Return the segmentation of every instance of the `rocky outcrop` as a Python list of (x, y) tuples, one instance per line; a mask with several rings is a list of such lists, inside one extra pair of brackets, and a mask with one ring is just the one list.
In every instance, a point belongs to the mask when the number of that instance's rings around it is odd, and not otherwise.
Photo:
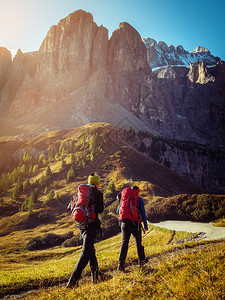
[(54, 103), (71, 94), (70, 93), (84, 85), (88, 85), (87, 82), (93, 74), (106, 67), (107, 62), (108, 40), (108, 30), (102, 26), (100, 28), (94, 23), (92, 15), (81, 10), (71, 14), (67, 17), (59, 22), (59, 24), (51, 27), (38, 52), (24, 54), (19, 50), (17, 54), (8, 73), (9, 73), (6, 85), (2, 91), (1, 98), (1, 103), (7, 103), (11, 110), (22, 115), (27, 112), (27, 108), (29, 105), (29, 112), (39, 107), (42, 107), (50, 103)]
[[(13, 109), (17, 111), (24, 105), (24, 97), (27, 98), (27, 94), (24, 95), (24, 82), (27, 77), (33, 78), (36, 69), (35, 58), (35, 53), (28, 53), (24, 54), (21, 50), (18, 50), (16, 55), (11, 63), (8, 63), (7, 68), (4, 87), (2, 85), (1, 93), (0, 106), (2, 111), (9, 109)], [(19, 91), (23, 90), (21, 95)], [(26, 84), (25, 87), (26, 90)]]
[(192, 84), (193, 83), (206, 84), (211, 81), (212, 82), (216, 81), (215, 80), (215, 77), (211, 75), (206, 66), (206, 63), (203, 61), (195, 63), (194, 63), (190, 65), (190, 69), (188, 74), (188, 78)]
[(81, 81), (85, 80), (90, 74), (103, 66), (105, 67), (107, 58), (108, 30), (102, 26), (100, 28), (94, 23), (92, 15), (81, 10), (79, 10), (62, 19), (57, 25), (51, 27), (39, 50), (38, 72), (40, 80), (48, 80), (56, 77), (61, 78), (69, 74), (76, 77), (74, 79)]
[(112, 36), (109, 42), (109, 52), (108, 54), (109, 70), (112, 80), (112, 84), (110, 93), (113, 97), (114, 101), (120, 104), (128, 110), (133, 112), (135, 114), (139, 105), (145, 100), (150, 91), (151, 71), (147, 63), (146, 48), (138, 32), (126, 22), (120, 24), (119, 29), (113, 32)]
[(209, 147), (194, 143), (175, 140), (163, 139), (151, 136), (147, 134), (141, 133), (130, 141), (131, 145), (155, 160), (179, 174), (187, 178), (191, 181), (202, 187), (207, 191), (211, 193), (218, 193), (225, 194), (224, 173), (225, 156), (223, 150), (213, 150)]
[(222, 147), (225, 143), (225, 132), (224, 121), (225, 99), (224, 86), (225, 82), (223, 78), (225, 62), (218, 62), (216, 66), (212, 68), (207, 68), (204, 62), (200, 62), (191, 64), (190, 69), (183, 67), (173, 67), (169, 66), (158, 70), (153, 73), (157, 76), (156, 93), (160, 100), (166, 116), (166, 122), (159, 120), (157, 130), (165, 136), (177, 139), (193, 141), (203, 144), (208, 144), (214, 147)]
[(219, 58), (212, 55), (209, 50), (203, 47), (199, 46), (195, 48), (192, 52), (189, 52), (184, 49), (182, 45), (175, 47), (172, 45), (168, 45), (164, 42), (161, 41), (157, 43), (154, 39), (150, 38), (142, 38), (145, 44), (147, 49), (147, 54), (148, 62), (152, 68), (163, 66), (172, 65), (183, 65), (188, 66), (192, 63), (199, 61), (204, 61), (208, 66), (215, 65), (219, 60)]
[(12, 59), (10, 51), (5, 48), (1, 47), (0, 48), (0, 91), (2, 90), (8, 78), (8, 70), (10, 67), (12, 63)]
[(7, 106), (8, 108), (9, 106), (7, 102), (8, 99), (4, 99), (4, 94), (3, 91), (4, 88), (8, 80), (10, 75), (9, 70), (11, 67), (12, 63), (12, 59), (11, 52), (5, 48), (1, 47), (0, 48), (0, 99), (3, 99), (0, 103), (0, 108), (3, 109)]

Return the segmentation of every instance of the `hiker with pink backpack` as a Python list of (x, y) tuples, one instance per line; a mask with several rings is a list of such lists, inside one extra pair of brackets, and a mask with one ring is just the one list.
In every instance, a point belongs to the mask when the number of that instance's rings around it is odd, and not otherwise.
[(140, 190), (137, 186), (133, 186), (133, 188), (127, 188), (123, 189), (121, 193), (116, 197), (119, 202), (119, 208), (120, 220), (122, 235), (122, 243), (120, 253), (118, 266), (117, 270), (124, 271), (125, 269), (125, 262), (127, 255), (130, 237), (132, 233), (133, 237), (134, 235), (138, 256), (138, 260), (140, 266), (148, 262), (148, 258), (145, 256), (144, 247), (142, 244), (142, 234), (141, 230), (142, 226), (141, 222), (143, 221), (144, 225), (144, 231), (148, 230), (147, 221), (145, 212), (144, 203), (143, 199), (138, 196)]
[(97, 188), (100, 184), (100, 179), (99, 175), (95, 173), (91, 173), (91, 174), (88, 178), (88, 184), (80, 184), (78, 187), (78, 192), (73, 198), (68, 207), (70, 209), (72, 217), (76, 222), (81, 234), (83, 241), (83, 245), (81, 254), (79, 258), (67, 284), (67, 287), (72, 287), (77, 286), (83, 270), (89, 262), (90, 267), (93, 281), (95, 283), (98, 278), (99, 269), (98, 268), (98, 264), (95, 252), (94, 244), (97, 232), (100, 230), (101, 223), (98, 217), (99, 213), (103, 212), (104, 207), (103, 202), (103, 193)]

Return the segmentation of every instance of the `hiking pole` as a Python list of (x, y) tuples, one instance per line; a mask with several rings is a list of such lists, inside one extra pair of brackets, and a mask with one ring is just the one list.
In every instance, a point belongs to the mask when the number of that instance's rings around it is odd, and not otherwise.
[(145, 235), (145, 231), (142, 223), (140, 223), (141, 229)]

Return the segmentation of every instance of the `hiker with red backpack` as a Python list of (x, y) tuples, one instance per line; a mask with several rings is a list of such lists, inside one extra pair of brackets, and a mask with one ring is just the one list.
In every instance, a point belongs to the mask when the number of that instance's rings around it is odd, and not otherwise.
[(94, 284), (97, 281), (99, 272), (97, 259), (96, 257), (94, 245), (96, 235), (100, 228), (101, 223), (98, 217), (99, 213), (103, 212), (104, 207), (103, 202), (103, 193), (97, 188), (100, 184), (100, 179), (99, 175), (95, 173), (91, 173), (91, 174), (88, 178), (88, 184), (81, 184), (78, 188), (78, 193), (74, 197), (68, 207), (71, 211), (71, 214), (74, 220), (77, 221), (77, 225), (80, 231), (83, 241), (83, 245), (81, 254), (79, 258), (67, 284), (67, 287), (72, 287), (77, 286), (83, 270), (89, 262), (90, 267), (93, 281)]
[(127, 188), (122, 191), (117, 197), (118, 201), (120, 202), (119, 207), (120, 221), (121, 225), (122, 237), (122, 243), (120, 253), (118, 266), (117, 270), (124, 271), (125, 269), (125, 262), (128, 250), (129, 242), (131, 234), (134, 236), (138, 255), (138, 260), (140, 266), (148, 262), (148, 258), (145, 257), (144, 248), (142, 244), (141, 222), (143, 221), (144, 225), (144, 231), (148, 230), (147, 222), (144, 205), (144, 202), (142, 198), (138, 197), (140, 191), (138, 187), (134, 186), (133, 188)]

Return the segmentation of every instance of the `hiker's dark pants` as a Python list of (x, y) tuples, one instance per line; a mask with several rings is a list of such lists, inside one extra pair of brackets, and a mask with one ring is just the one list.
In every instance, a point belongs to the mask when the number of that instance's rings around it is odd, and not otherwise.
[(127, 255), (130, 237), (132, 233), (133, 237), (134, 235), (139, 261), (139, 265), (145, 259), (144, 248), (142, 245), (142, 238), (141, 229), (137, 222), (133, 222), (129, 220), (125, 222), (121, 222), (122, 239), (122, 243), (120, 252), (119, 263), (119, 268), (123, 269)]
[(96, 228), (94, 227), (90, 227), (83, 229), (79, 228), (82, 236), (83, 241), (83, 245), (81, 254), (79, 259), (73, 271), (69, 280), (69, 282), (76, 282), (80, 279), (82, 271), (87, 265), (89, 261), (89, 263), (91, 270), (92, 274), (98, 270), (98, 264), (95, 252), (94, 244), (96, 236)]

